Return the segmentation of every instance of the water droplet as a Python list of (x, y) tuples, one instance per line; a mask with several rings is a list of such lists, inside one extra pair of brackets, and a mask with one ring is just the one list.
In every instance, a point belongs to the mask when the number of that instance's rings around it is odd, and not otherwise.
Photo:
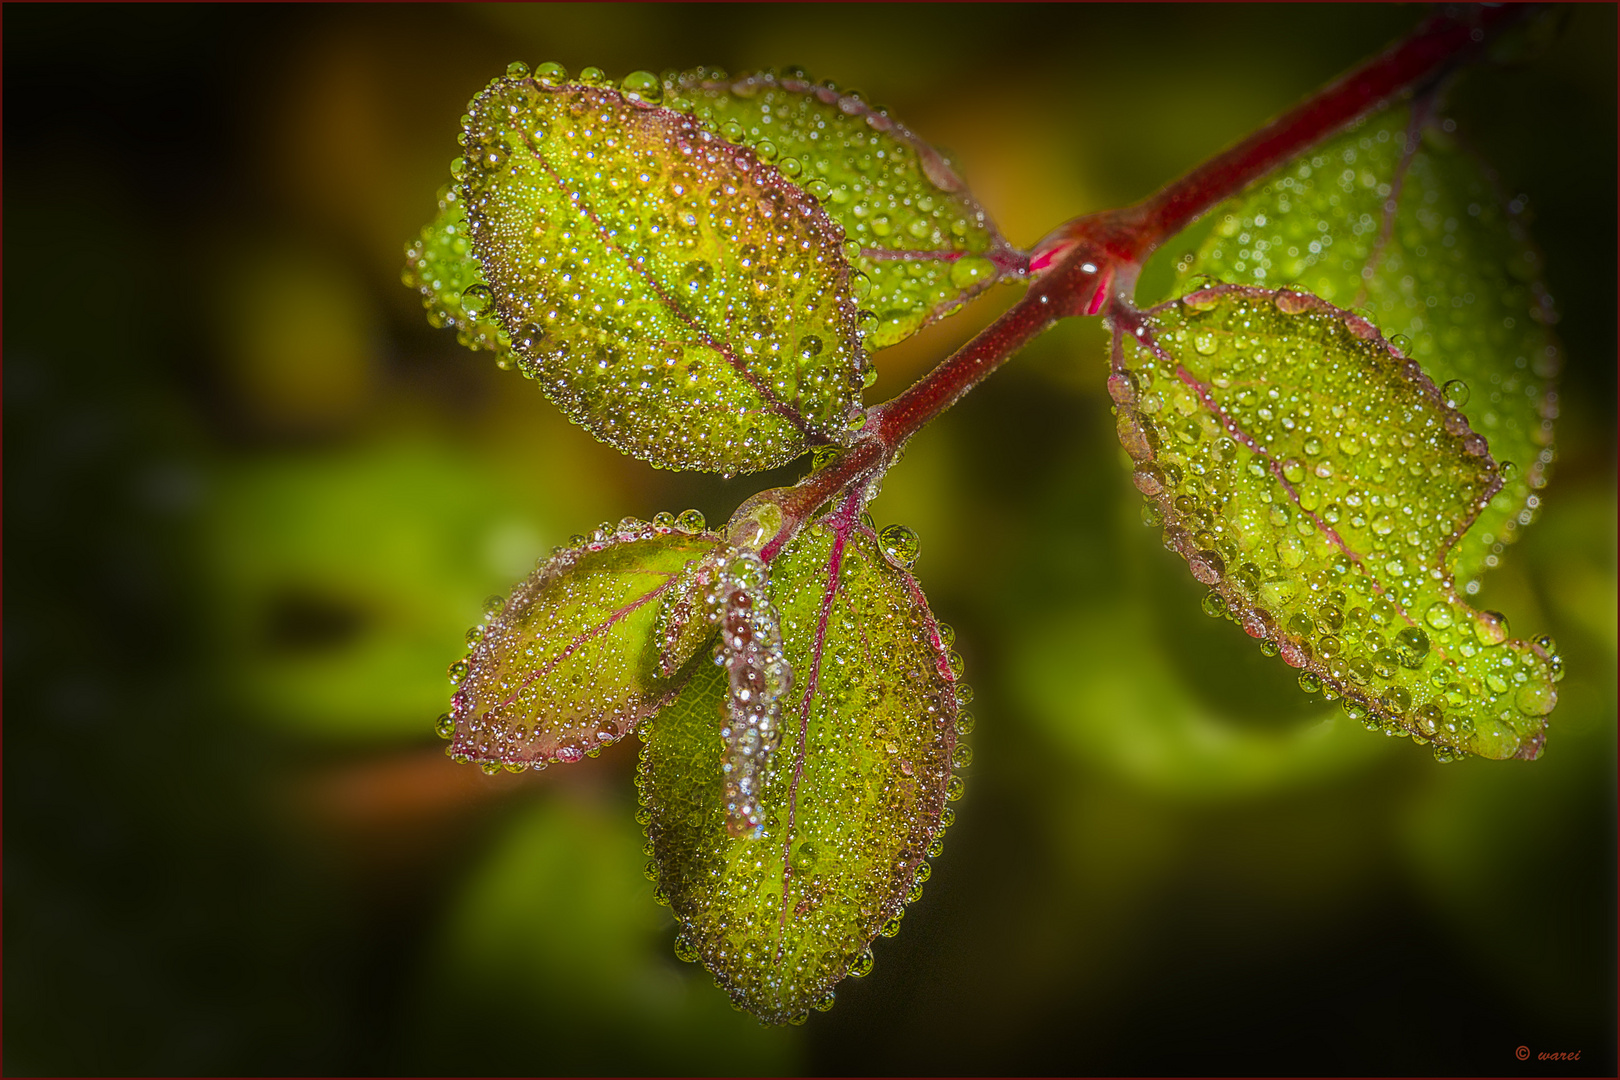
[(594, 66), (586, 66), (579, 74), (579, 81), (585, 84), (595, 86), (606, 86), (608, 80), (603, 70)]
[(968, 767), (971, 763), (973, 755), (971, 747), (964, 743), (959, 743), (952, 752), (952, 767), (959, 769)]
[(949, 276), (952, 285), (958, 289), (965, 290), (979, 283), (994, 278), (996, 272), (994, 264), (988, 259), (980, 256), (966, 256), (959, 259), (952, 265)]
[(965, 736), (971, 733), (974, 729), (976, 721), (974, 716), (971, 712), (963, 711), (958, 716), (955, 723), (955, 728), (958, 735)]
[(674, 952), (677, 958), (683, 962), (691, 963), (699, 961), (700, 955), (696, 945), (683, 936), (677, 936), (674, 943)]
[(830, 991), (815, 1002), (813, 1007), (818, 1011), (825, 1012), (830, 1011), (834, 1006), (836, 1000), (834, 992)]
[(1309, 671), (1305, 671), (1300, 674), (1298, 678), (1298, 683), (1301, 689), (1307, 693), (1315, 693), (1320, 691), (1322, 686), (1320, 678)]
[(1444, 383), (1441, 388), (1442, 395), (1447, 405), (1452, 408), (1462, 408), (1469, 402), (1470, 392), (1468, 385), (1461, 379), (1453, 379)]
[(1515, 696), (1515, 704), (1519, 711), (1530, 716), (1545, 716), (1553, 710), (1557, 702), (1557, 693), (1552, 686), (1533, 682), (1520, 687)]
[(850, 968), (850, 975), (859, 978), (864, 977), (872, 971), (875, 964), (875, 959), (869, 947), (854, 962)]
[(1417, 669), (1422, 666), (1430, 649), (1430, 642), (1427, 634), (1418, 627), (1409, 626), (1401, 629), (1395, 636), (1395, 648), (1402, 664), (1409, 669)]
[(1224, 598), (1216, 591), (1211, 591), (1204, 598), (1202, 602), (1202, 608), (1206, 615), (1218, 618), (1224, 616), (1227, 610), (1227, 604)]
[(444, 713), (438, 719), (434, 729), (441, 738), (448, 739), (453, 737), (456, 727), (456, 723), (449, 713)]
[(482, 315), (492, 307), (494, 300), (494, 295), (490, 288), (481, 283), (468, 286), (460, 295), (460, 304), (464, 312), (471, 317), (476, 318)]
[(1450, 605), (1443, 601), (1437, 601), (1430, 606), (1425, 613), (1425, 621), (1433, 628), (1440, 630), (1449, 628), (1453, 622), (1453, 615)]
[(621, 82), (621, 89), (633, 100), (638, 100), (653, 104), (660, 102), (663, 96), (663, 87), (658, 77), (649, 71), (641, 70), (630, 73)]
[(947, 784), (947, 799), (951, 801), (957, 801), (961, 799), (965, 793), (965, 783), (960, 775), (953, 775)]
[(533, 73), (536, 82), (545, 87), (554, 87), (560, 85), (568, 79), (570, 73), (563, 65), (553, 62), (545, 62), (536, 66)]
[(877, 536), (885, 555), (900, 566), (908, 568), (915, 562), (920, 552), (920, 539), (915, 531), (902, 524), (893, 524), (886, 526)]
[(518, 79), (525, 79), (529, 74), (529, 68), (523, 61), (513, 61), (506, 67), (506, 74), (509, 78)]
[(1213, 332), (1202, 331), (1194, 335), (1194, 345), (1196, 352), (1202, 355), (1213, 355), (1219, 347), (1217, 337)]
[(1474, 629), (1475, 635), (1482, 645), (1491, 646), (1499, 645), (1506, 640), (1508, 630), (1506, 617), (1498, 612), (1486, 610), (1478, 613), (1475, 618)]
[(1273, 302), (1277, 309), (1285, 314), (1294, 315), (1302, 313), (1310, 307), (1310, 295), (1294, 290), (1285, 288), (1278, 290), (1274, 297)]
[(706, 518), (701, 512), (695, 509), (688, 509), (679, 514), (675, 522), (677, 528), (686, 533), (696, 533), (704, 531), (706, 527)]
[(820, 854), (814, 845), (807, 841), (802, 843), (794, 850), (791, 860), (791, 865), (794, 871), (800, 873), (807, 873), (814, 867)]

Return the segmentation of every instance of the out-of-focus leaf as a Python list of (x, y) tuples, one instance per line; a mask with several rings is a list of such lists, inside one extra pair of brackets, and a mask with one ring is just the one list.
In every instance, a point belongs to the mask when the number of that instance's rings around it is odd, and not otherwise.
[(785, 736), (763, 771), (759, 786), (762, 828), (757, 839), (728, 832), (724, 745), (718, 731), (727, 720), (727, 673), (707, 665), (648, 726), (638, 781), (661, 888), (682, 927), (676, 950), (686, 959), (702, 959), (736, 1002), (768, 1024), (802, 1019), (811, 1007), (830, 1008), (833, 986), (849, 973), (864, 974), (871, 964), (869, 944), (879, 932), (896, 932), (903, 908), (931, 873), (923, 857), (940, 852), (942, 830), (951, 818), (945, 802), (961, 789), (950, 770), (967, 762), (965, 746), (957, 746), (955, 673), (924, 597), (909, 573), (885, 559), (871, 530), (822, 522), (810, 527), (772, 562), (769, 589), (795, 682), (782, 708)]
[[(472, 249), (463, 200), (454, 185), (440, 190), (437, 218), (423, 229), (418, 240), (406, 249), (407, 263), (401, 279), (405, 285), (419, 290), (429, 323), (436, 328), (454, 327), (460, 344), (475, 350), (483, 349), (501, 352), (503, 367), (510, 364), (507, 335), (486, 305), (476, 316), (463, 307), (463, 296), (472, 286), (488, 287)], [(470, 294), (476, 307), (481, 296), (476, 290)]]
[(1466, 751), (1493, 758), (1538, 756), (1563, 666), (1548, 644), (1508, 640), (1502, 616), (1472, 610), (1457, 594), (1444, 557), (1500, 486), (1499, 468), (1460, 414), (1444, 404), (1439, 389), (1362, 319), (1303, 293), (1220, 285), (1153, 308), (1137, 334), (1119, 334), (1110, 389), (1118, 405), (1120, 439), (1136, 462), (1135, 483), (1163, 519), (1166, 545), (1186, 558), (1196, 579), (1212, 588), (1205, 609), (1226, 615), (1301, 671), (1301, 685), (1342, 695), (1350, 715), (1433, 744), (1442, 758)]
[(541, 76), (498, 78), (472, 102), (463, 137), (466, 157), (456, 163), (477, 260), (487, 283), (461, 295), (462, 309), (494, 316), (509, 335), (516, 362), (572, 419), (626, 453), (665, 467), (738, 473), (781, 465), (816, 443), (845, 441), (857, 413), (864, 364), (848, 267), (836, 226), (813, 198), (745, 147), (731, 146), (689, 117), (612, 88)]
[(422, 987), (410, 1041), (429, 1053), (421, 1071), (488, 1075), (609, 1073), (620, 1075), (784, 1075), (800, 1071), (798, 1032), (766, 1028), (729, 1008), (700, 972), (681, 964), (669, 953), (670, 919), (651, 902), (652, 886), (640, 872), (645, 860), (640, 832), (619, 800), (549, 798), (521, 810), (495, 839), (450, 903)]
[(951, 313), (999, 279), (1023, 273), (1028, 257), (1007, 244), (945, 157), (857, 93), (841, 92), (830, 83), (816, 85), (800, 71), (754, 73), (734, 79), (701, 68), (665, 81), (665, 94), (691, 103), (695, 117), (714, 125), (729, 142), (748, 146), (819, 199), (846, 235), (845, 254), (867, 280), (857, 278), (856, 298), (878, 321), (865, 344), (881, 349), (904, 339), (928, 323)]
[(451, 755), (492, 769), (502, 765), (516, 769), (574, 762), (621, 738), (660, 706), (677, 684), (660, 669), (660, 643), (654, 638), (661, 604), (689, 564), (703, 559), (722, 541), (713, 534), (626, 519), (614, 533), (598, 533), (582, 545), (557, 552), (516, 587), (509, 599), (493, 598), (486, 606), (486, 621), (468, 632), (470, 655), (450, 665), (450, 680), (457, 684), (444, 732), (453, 724)]
[(1293, 283), (1343, 308), (1358, 308), (1414, 359), (1483, 438), (1502, 469), (1503, 486), (1452, 550), (1450, 565), (1466, 595), (1477, 593), (1479, 577), (1536, 514), (1552, 461), (1559, 349), (1550, 330), (1553, 308), (1538, 279), (1542, 263), (1520, 222), (1518, 203), (1505, 204), (1487, 171), (1434, 121), (1414, 130), (1409, 109), (1390, 110), (1301, 158), (1264, 185), (1214, 213), (1218, 222), (1182, 278), (1206, 273), (1224, 281), (1270, 287)]
[(446, 643), (456, 640), (494, 583), (511, 581), (513, 555), (530, 565), (551, 532), (553, 507), (513, 497), (513, 485), (487, 462), (414, 441), (365, 446), (333, 455), (287, 454), (223, 469), (205, 522), (211, 555), (209, 624), (244, 712), (322, 740), (423, 737), (443, 706)]

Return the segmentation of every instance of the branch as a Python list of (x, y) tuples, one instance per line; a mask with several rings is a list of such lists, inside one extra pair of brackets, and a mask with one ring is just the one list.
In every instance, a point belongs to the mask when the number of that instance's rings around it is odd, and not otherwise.
[(1390, 49), (1325, 88), (1300, 105), (1135, 206), (1078, 218), (1053, 231), (1037, 245), (1028, 267), (1035, 280), (1021, 299), (950, 357), (891, 401), (869, 409), (859, 441), (795, 486), (764, 492), (741, 505), (727, 530), (733, 538), (761, 538), (760, 555), (768, 562), (813, 514), (838, 493), (871, 486), (883, 475), (906, 440), (960, 399), (1031, 340), (1064, 317), (1128, 308), (1139, 269), (1149, 254), (1205, 212), (1398, 95), (1439, 78), (1489, 40), (1523, 18), (1531, 7), (1508, 6), (1443, 9)]

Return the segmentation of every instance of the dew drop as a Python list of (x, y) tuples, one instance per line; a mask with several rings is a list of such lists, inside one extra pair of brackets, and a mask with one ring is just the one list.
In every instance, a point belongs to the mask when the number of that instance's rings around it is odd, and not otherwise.
[(1470, 398), (1470, 391), (1468, 386), (1463, 380), (1453, 379), (1444, 383), (1441, 389), (1443, 398), (1448, 407), (1459, 408), (1465, 407)]
[(706, 527), (706, 518), (701, 512), (695, 509), (689, 509), (680, 513), (675, 520), (676, 527), (687, 533), (696, 533), (704, 531)]
[(1453, 615), (1450, 605), (1443, 601), (1436, 601), (1425, 612), (1425, 622), (1430, 626), (1438, 630), (1448, 629), (1453, 623)]
[(628, 74), (621, 82), (621, 89), (633, 100), (638, 100), (653, 104), (660, 102), (663, 96), (662, 83), (657, 76), (650, 72), (642, 70)]
[(981, 282), (991, 280), (995, 275), (995, 266), (989, 259), (979, 256), (968, 256), (959, 259), (952, 265), (949, 276), (952, 285), (958, 289), (965, 290)]
[(457, 724), (450, 714), (446, 713), (440, 716), (435, 725), (435, 731), (441, 738), (448, 739), (453, 737)]
[(920, 554), (920, 539), (915, 531), (903, 524), (891, 524), (882, 529), (878, 537), (884, 553), (890, 560), (903, 567), (910, 568)]
[(479, 283), (467, 287), (460, 295), (460, 304), (465, 313), (476, 319), (490, 309), (494, 301), (493, 293), (487, 285)]

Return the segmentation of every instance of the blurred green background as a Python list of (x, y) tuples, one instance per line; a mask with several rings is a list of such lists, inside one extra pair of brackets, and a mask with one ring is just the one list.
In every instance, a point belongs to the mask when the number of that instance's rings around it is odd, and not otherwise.
[[(7, 1073), (1610, 1073), (1616, 1068), (1615, 8), (1579, 7), (1529, 62), (1467, 74), (1451, 99), (1463, 130), (1532, 206), (1567, 344), (1560, 459), (1541, 520), (1488, 582), (1480, 604), (1507, 612), (1518, 635), (1554, 634), (1569, 668), (1541, 762), (1437, 766), (1425, 751), (1352, 725), (1198, 604), (1202, 590), (1141, 522), (1103, 393), (1103, 331), (1090, 319), (1059, 327), (914, 441), (873, 510), (922, 533), (918, 572), (940, 616), (957, 627), (980, 717), (968, 792), (930, 885), (869, 975), (803, 1028), (762, 1029), (672, 954), (669, 912), (653, 904), (632, 812), (633, 740), (577, 768), (493, 778), (447, 763), (432, 730), (466, 626), (553, 544), (602, 520), (696, 506), (718, 522), (755, 489), (795, 478), (804, 466), (731, 482), (651, 471), (573, 429), (530, 385), (429, 327), (399, 277), (403, 248), (432, 213), (466, 100), (513, 58), (626, 71), (716, 63), (732, 70), (796, 63), (865, 92), (950, 151), (1011, 240), (1026, 245), (1063, 218), (1137, 199), (1404, 32), (1425, 14), (1417, 7), (6, 6), (5, 14), (5, 1069)], [(1011, 288), (876, 359), (887, 397), (991, 318)], [(1516, 1061), (1516, 1046), (1583, 1053), (1578, 1065)]]

